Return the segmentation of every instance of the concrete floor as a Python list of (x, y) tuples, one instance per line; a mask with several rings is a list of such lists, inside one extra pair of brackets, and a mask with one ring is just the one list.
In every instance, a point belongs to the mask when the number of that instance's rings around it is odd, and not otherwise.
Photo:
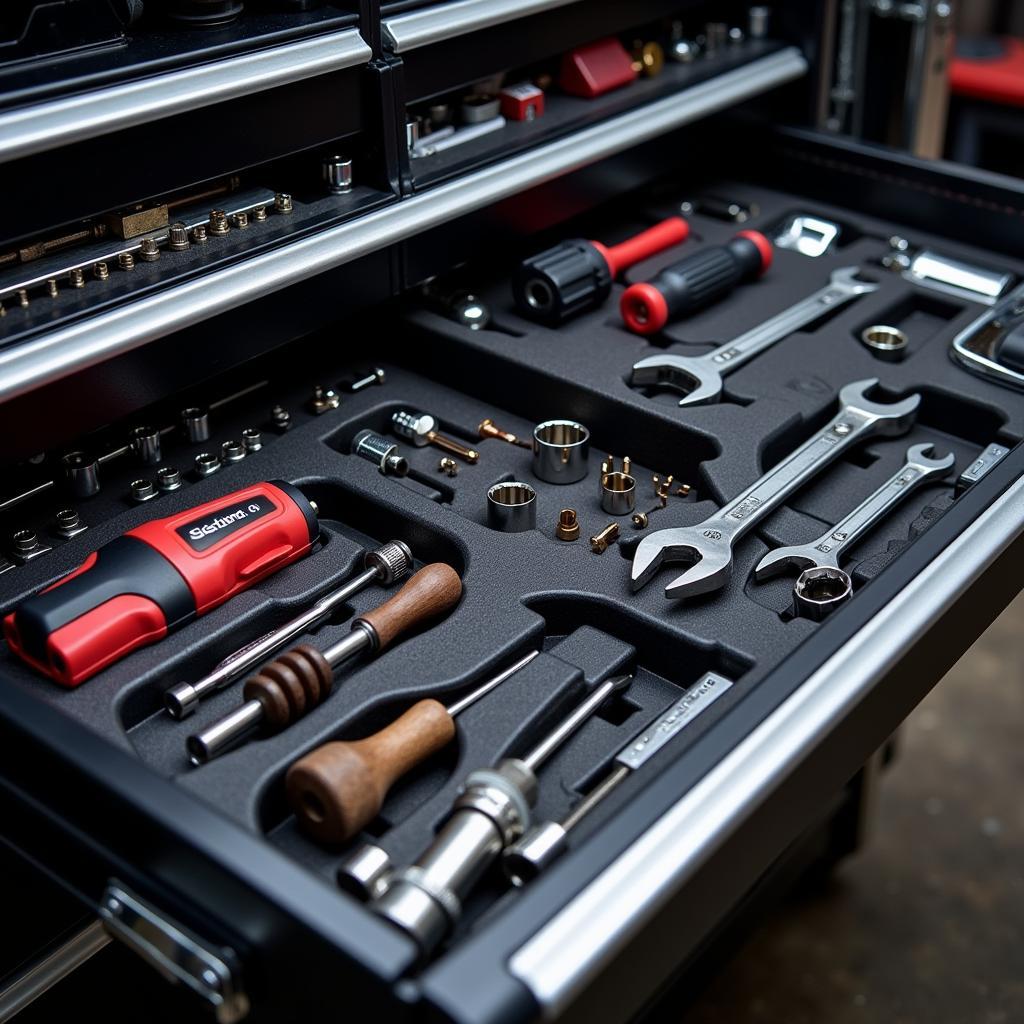
[(863, 850), (840, 865), (825, 891), (791, 900), (762, 927), (716, 977), (685, 1018), (686, 1024), (1014, 1024), (1024, 1021), (1024, 643), (1024, 598), (1021, 594), (921, 704), (902, 729), (899, 757), (883, 779), (874, 835)]

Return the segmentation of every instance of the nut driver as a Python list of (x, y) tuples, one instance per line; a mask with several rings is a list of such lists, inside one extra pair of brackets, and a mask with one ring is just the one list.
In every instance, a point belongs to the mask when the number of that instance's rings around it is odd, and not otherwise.
[(195, 683), (182, 682), (166, 691), (164, 696), (166, 711), (179, 721), (194, 712), (201, 700), (222, 689), (300, 634), (322, 623), (349, 599), (374, 582), (387, 586), (407, 576), (413, 565), (412, 553), (401, 541), (391, 541), (365, 554), (363, 571), (344, 585), (322, 597), (307, 609), (278, 628), (228, 655), (211, 672)]

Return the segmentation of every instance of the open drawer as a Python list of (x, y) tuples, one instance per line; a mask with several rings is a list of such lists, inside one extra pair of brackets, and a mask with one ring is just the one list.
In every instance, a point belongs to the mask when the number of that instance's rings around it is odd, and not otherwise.
[[(86, 530), (0, 575), (0, 607), (5, 614), (125, 531), (266, 480), (285, 479), (317, 503), (319, 544), (311, 554), (71, 690), (54, 686), (6, 650), (0, 666), (0, 790), (7, 842), (59, 879), (131, 943), (154, 931), (188, 952), (176, 972), (229, 1019), (325, 1018), (356, 999), (393, 1019), (484, 1022), (627, 1017), (681, 965), (1017, 591), (1024, 525), (1024, 394), (967, 373), (949, 358), (950, 341), (989, 307), (921, 284), (881, 265), (894, 234), (946, 256), (1024, 276), (1006, 221), (1021, 216), (1024, 198), (1010, 183), (786, 133), (756, 135), (760, 165), (739, 160), (755, 133), (745, 121), (721, 117), (654, 142), (671, 171), (655, 186), (632, 189), (631, 162), (645, 160), (642, 147), (493, 204), (482, 202), (391, 250), (401, 298), (202, 382), (145, 412), (147, 423), (171, 424), (180, 405), (211, 407), (211, 434), (201, 442), (164, 430), (161, 459), (185, 471), (199, 453), (258, 430), (260, 445), (140, 504), (127, 498), (140, 471), (130, 451), (103, 463), (104, 490), (79, 508)], [(408, 544), (417, 565), (443, 560), (462, 576), (462, 598), (450, 614), (379, 655), (346, 665), (332, 694), (277, 734), (261, 735), (196, 767), (184, 740), (239, 704), (238, 686), (217, 691), (183, 724), (164, 713), (164, 691), (203, 673), (355, 574), (365, 551), (394, 538)], [(492, 862), (466, 897), (446, 904), (448, 932), (428, 949), (346, 889), (354, 853), (371, 845), (405, 868), (431, 844), (468, 773), (525, 752), (607, 680), (627, 675), (632, 684), (597, 710), (537, 771), (536, 821), (563, 821), (637, 745), (653, 748), (569, 833), (564, 855), (519, 888)], [(326, 742), (367, 735), (424, 696), (455, 700), (534, 650), (536, 657), (458, 717), (458, 738), (412, 771), (352, 841), (321, 845), (300, 828), (284, 787), (289, 766)], [(821, 431), (836, 445), (859, 414), (839, 415), (844, 388), (857, 400), (902, 409), (898, 423), (843, 450), (736, 543), (731, 577), (709, 592), (669, 600), (662, 591), (685, 566), (631, 589), (629, 566), (647, 538), (704, 522)], [(645, 338), (625, 331), (617, 311), (623, 290), (689, 253), (726, 243), (740, 228), (775, 237), (793, 213), (839, 224), (840, 236), (819, 256), (777, 246), (770, 268), (720, 301)], [(507, 283), (517, 260), (568, 236), (612, 245), (687, 204), (691, 238), (627, 270), (606, 303), (552, 328), (518, 311)], [(774, 547), (811, 542), (900, 470), (910, 445), (955, 462), (912, 493), (844, 554), (854, 595), (821, 621), (793, 614), (793, 579), (756, 582), (752, 570)], [(874, 288), (793, 330), (726, 379), (721, 401), (680, 408), (676, 391), (630, 380), (635, 361), (691, 354), (739, 336), (814, 292), (849, 265)], [(531, 451), (478, 431), (487, 417), (521, 438), (546, 419), (586, 424), (593, 444), (587, 474), (566, 484), (535, 476)], [(439, 471), (440, 450), (394, 438), (407, 472), (391, 475), (352, 451), (364, 429), (388, 436), (403, 409), (434, 414), (443, 432), (480, 453), (450, 476)], [(630, 455), (642, 528), (619, 516), (620, 539), (600, 554), (586, 543), (613, 519), (602, 505), (598, 461)], [(529, 213), (598, 178), (620, 182), (616, 199), (571, 225)], [(536, 491), (536, 526), (508, 533), (487, 517), (487, 490), (519, 482)], [(371, 586), (303, 638), (322, 648), (341, 639), (383, 596)], [(908, 336), (901, 362), (882, 359), (861, 334), (882, 323)], [(991, 443), (1005, 453), (977, 482), (956, 483)], [(60, 494), (40, 493), (16, 511), (45, 524)], [(490, 323), (470, 325), (449, 299), (458, 290), (486, 310)], [(575, 508), (583, 530), (575, 542), (556, 536), (559, 511)], [(383, 384), (346, 389), (368, 360), (384, 369)], [(722, 195), (738, 201), (743, 223), (720, 219)], [(661, 504), (648, 481), (653, 473), (676, 481)], [(671, 709), (661, 742), (641, 741)], [(463, 259), (454, 278), (422, 283)]]

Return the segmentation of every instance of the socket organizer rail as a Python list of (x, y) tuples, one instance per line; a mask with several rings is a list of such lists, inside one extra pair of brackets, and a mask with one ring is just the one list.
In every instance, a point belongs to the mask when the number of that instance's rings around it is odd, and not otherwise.
[(645, 107), (640, 118), (633, 111), (371, 213), (206, 275), (201, 276), (0, 351), (0, 401), (4, 401), (239, 306), (464, 215), (567, 172), (619, 152), (802, 76), (808, 64), (797, 48), (787, 48)]
[(345, 29), (301, 40), (264, 48), (246, 54), (0, 112), (0, 162), (6, 162), (87, 139), (110, 134), (134, 126), (328, 73), (366, 64), (373, 54), (356, 29)]
[[(21, 1007), (112, 937), (226, 1024), (251, 1018), (319, 1020), (337, 1004), (338, 984), (383, 1015), (471, 1024), (631, 1018), (707, 944), (775, 864), (796, 867), (794, 844), (820, 826), (830, 863), (853, 848), (834, 816), (858, 810), (850, 780), (1018, 588), (1024, 541), (1024, 395), (957, 364), (950, 344), (980, 313), (968, 296), (937, 295), (879, 264), (891, 238), (1020, 277), (1024, 261), (999, 249), (1005, 226), (987, 211), (1024, 207), (1024, 188), (983, 195), (947, 166), (903, 165), (840, 143), (758, 133), (755, 120), (800, 94), (805, 57), (789, 48), (644, 106), (601, 107), (589, 128), (399, 197), (347, 222), (300, 223), (305, 203), (228, 237), (256, 254), (238, 259), (199, 243), (135, 274), (141, 296), (0, 348), (0, 381), (12, 420), (44, 380), (83, 404), (112, 393), (131, 364), (140, 389), (171, 374), (194, 338), (208, 337), (217, 371), (198, 360), (184, 392), (167, 387), (82, 432), (72, 427), (7, 472), (0, 508), (0, 743), (14, 769), (0, 768), (5, 844), (60, 881), (99, 921), (0, 993), (0, 1010)], [(684, 217), (689, 227), (617, 274), (570, 318), (538, 321), (514, 299), (513, 276), (523, 258), (586, 238), (600, 256), (659, 223)], [(855, 266), (872, 288), (786, 330), (726, 376), (714, 405), (688, 408), (666, 378), (631, 387), (632, 366), (647, 358), (695, 354), (791, 311), (842, 268)], [(643, 338), (625, 328), (619, 304), (627, 289), (696, 265), (736, 239), (738, 210), (765, 272), (694, 302)], [(632, 590), (631, 567), (646, 538), (713, 524), (723, 513), (739, 524), (720, 586), (666, 602), (663, 590), (682, 569), (651, 570), (650, 585)], [(851, 593), (826, 616), (793, 616), (793, 579), (757, 577), (768, 552), (832, 543), (837, 532)], [(329, 310), (307, 297), (362, 272), (310, 278), (378, 250), (382, 275), (406, 293), (358, 314), (337, 291)], [(420, 6), (415, 15), (461, 8), (470, 26), (534, 13), (567, 32), (583, 1), (554, 5), (491, 3)], [(771, 245), (778, 225), (797, 215), (843, 225), (830, 246), (815, 255)], [(766, 79), (794, 86), (740, 117), (712, 117), (661, 143), (663, 133), (764, 91)], [(818, 439), (814, 468), (769, 499), (752, 484), (788, 465)], [(860, 340), (871, 324), (887, 324), (908, 338), (900, 362), (881, 359)], [(213, 350), (226, 311), (254, 344), (244, 361)], [(154, 288), (155, 272), (194, 255), (216, 268)], [(901, 489), (861, 530), (845, 528), (889, 483)], [(929, 450), (938, 468), (925, 482), (905, 477), (908, 454)], [(10, 916), (39, 912), (34, 892), (15, 887)], [(893, 430), (858, 430), (866, 405), (892, 418)], [(96, 668), (67, 686), (70, 658)], [(581, 206), (535, 201), (576, 191)], [(385, 52), (357, 88), (393, 65)], [(748, 54), (724, 42), (723, 66)]]

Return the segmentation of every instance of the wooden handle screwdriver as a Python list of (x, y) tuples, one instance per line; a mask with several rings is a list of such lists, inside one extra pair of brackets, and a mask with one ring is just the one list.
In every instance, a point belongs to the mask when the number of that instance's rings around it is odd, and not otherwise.
[(381, 652), (405, 632), (452, 609), (458, 603), (462, 589), (461, 580), (453, 567), (443, 563), (433, 563), (419, 570), (394, 596), (377, 607), (353, 620), (351, 630), (344, 638), (323, 651), (308, 645), (299, 645), (274, 659), (246, 681), (243, 690), (244, 703), (236, 710), (200, 732), (188, 737), (187, 748), (191, 762), (196, 765), (204, 764), (261, 726), (270, 731), (279, 731), (325, 700), (333, 685), (334, 668), (363, 651)]
[(289, 802), (303, 830), (313, 838), (327, 844), (341, 843), (353, 837), (377, 816), (391, 787), (407, 772), (447, 745), (455, 736), (455, 717), (529, 663), (539, 653), (534, 650), (454, 704), (446, 706), (433, 699), (420, 700), (389, 725), (368, 737), (355, 741), (333, 741), (314, 750), (293, 764), (286, 775), (286, 791)]

